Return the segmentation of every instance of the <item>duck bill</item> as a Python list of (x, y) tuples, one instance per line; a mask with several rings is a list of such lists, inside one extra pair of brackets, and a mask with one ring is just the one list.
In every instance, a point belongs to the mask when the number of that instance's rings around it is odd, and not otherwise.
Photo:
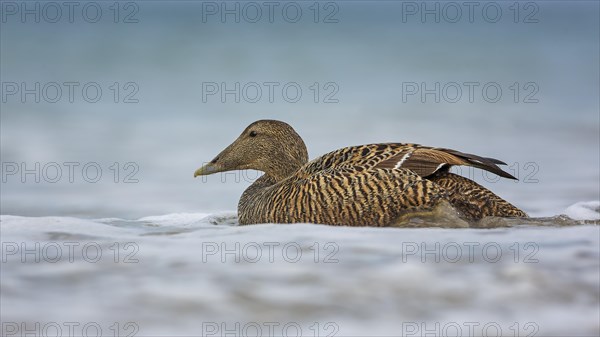
[[(239, 165), (235, 159), (237, 150), (236, 151), (237, 144), (240, 140), (236, 140), (226, 148), (217, 155), (214, 159), (209, 162), (205, 164), (194, 172), (194, 177), (201, 176), (210, 175), (216, 173), (240, 169), (243, 169), (243, 167)], [(233, 154), (233, 161), (232, 158), (232, 152)]]
[(220, 172), (225, 171), (220, 165), (215, 164), (211, 163), (207, 163), (198, 169), (194, 172), (194, 178), (198, 176), (202, 176), (209, 175)]

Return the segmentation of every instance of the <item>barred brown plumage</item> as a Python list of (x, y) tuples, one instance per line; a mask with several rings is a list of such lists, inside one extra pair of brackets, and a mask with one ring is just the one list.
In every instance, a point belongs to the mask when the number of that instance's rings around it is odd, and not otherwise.
[(196, 171), (194, 177), (232, 170), (255, 169), (265, 173), (243, 192), (238, 204), (239, 224), (272, 223), (311, 223), (354, 226), (383, 226), (398, 225), (398, 221), (415, 212), (430, 210), (442, 203), (449, 202), (464, 218), (472, 220), (488, 216), (511, 217), (528, 217), (525, 213), (473, 181), (449, 172), (449, 168), (454, 165), (465, 165), (480, 168), (510, 179), (517, 179), (497, 167), (501, 161), (443, 148), (436, 148), (407, 143), (373, 144), (347, 147), (326, 154), (309, 162), (306, 147), (302, 139), (291, 126), (281, 121), (269, 120), (260, 120), (249, 125), (236, 140), (210, 162)]

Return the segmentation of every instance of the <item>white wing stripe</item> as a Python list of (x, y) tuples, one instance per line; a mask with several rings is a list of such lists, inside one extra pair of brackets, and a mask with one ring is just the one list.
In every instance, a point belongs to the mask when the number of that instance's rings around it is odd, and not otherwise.
[(412, 155), (412, 152), (409, 152), (405, 154), (401, 159), (394, 167), (394, 169), (398, 169), (401, 168), (402, 164)]

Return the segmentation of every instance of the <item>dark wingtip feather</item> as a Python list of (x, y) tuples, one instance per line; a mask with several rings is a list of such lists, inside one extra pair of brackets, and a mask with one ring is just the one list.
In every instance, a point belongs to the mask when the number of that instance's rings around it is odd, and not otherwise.
[(504, 162), (494, 158), (485, 157), (483, 158), (495, 164), (502, 165), (508, 165)]
[(496, 165), (497, 171), (490, 171), (497, 174), (502, 177), (509, 179), (516, 180), (518, 180), (519, 179), (510, 174), (504, 171), (498, 167)]
[(515, 180), (519, 180), (517, 178), (507, 172), (504, 171), (496, 165), (506, 165), (506, 163), (494, 158), (481, 157), (476, 155), (471, 154), (461, 153), (463, 158), (467, 160), (470, 164), (481, 169), (483, 169), (496, 174), (504, 178)]
[(488, 171), (496, 174), (502, 177), (509, 179), (518, 180), (517, 178), (507, 172), (506, 172), (499, 167), (497, 166), (495, 161), (490, 161), (484, 160), (486, 161), (482, 161), (476, 162), (474, 166), (475, 166)]

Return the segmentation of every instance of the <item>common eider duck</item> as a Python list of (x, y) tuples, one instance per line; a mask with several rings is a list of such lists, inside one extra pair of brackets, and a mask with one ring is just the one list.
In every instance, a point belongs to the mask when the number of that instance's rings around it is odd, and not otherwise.
[(240, 225), (263, 223), (311, 223), (331, 225), (362, 226), (402, 226), (397, 222), (412, 212), (430, 210), (440, 203), (449, 203), (466, 220), (477, 220), (487, 216), (506, 217), (527, 217), (527, 214), (470, 179), (448, 172), (452, 165), (464, 165), (479, 168), (509, 179), (517, 179), (499, 168), (498, 164), (507, 165), (501, 161), (449, 149), (429, 147), (407, 143), (385, 143), (346, 147), (326, 154), (309, 162), (307, 149), (302, 139), (290, 125), (277, 120), (259, 120), (249, 125), (235, 141), (208, 163), (195, 171), (194, 177), (226, 171), (252, 169), (265, 173), (244, 191), (238, 203), (238, 216)]

